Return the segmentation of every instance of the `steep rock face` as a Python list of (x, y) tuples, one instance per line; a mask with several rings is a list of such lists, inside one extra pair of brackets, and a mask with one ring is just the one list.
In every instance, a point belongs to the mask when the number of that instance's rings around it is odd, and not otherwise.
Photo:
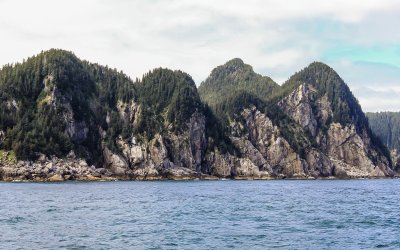
[[(367, 122), (357, 101), (341, 78), (329, 67), (320, 63), (314, 63), (291, 78), (277, 93), (278, 98), (271, 98), (283, 112), (303, 128), (307, 132), (303, 138), (293, 138), (298, 129), (285, 118), (285, 124), (275, 119), (279, 115), (279, 111), (264, 113), (254, 107), (240, 109), (240, 105), (246, 106), (249, 102), (262, 103), (266, 100), (266, 109), (274, 109), (266, 96), (256, 101), (251, 94), (235, 95), (231, 99), (224, 97), (214, 100), (211, 93), (207, 92), (211, 85), (215, 84), (215, 88), (229, 88), (229, 81), (224, 83), (223, 79), (233, 76), (237, 79), (244, 75), (239, 68), (231, 67), (229, 63), (216, 69), (206, 81), (201, 93), (205, 100), (213, 106), (215, 111), (226, 120), (234, 120), (230, 125), (231, 139), (235, 146), (240, 149), (243, 157), (248, 159), (260, 170), (265, 170), (276, 176), (296, 177), (305, 176), (375, 177), (392, 175), (389, 162), (368, 130)], [(230, 164), (231, 173), (235, 173), (235, 165)], [(269, 119), (268, 115), (275, 116), (274, 123)], [(240, 86), (240, 83), (234, 82), (231, 86)], [(252, 89), (251, 83), (247, 82), (248, 88)], [(235, 106), (230, 109), (225, 106)]]
[(288, 143), (284, 138), (280, 137), (273, 143), (268, 151), (268, 156), (271, 161), (271, 165), (273, 165), (275, 170), (278, 174), (282, 174), (289, 177), (304, 177), (305, 175), (304, 170), (305, 166), (305, 162), (300, 158), (300, 156), (291, 149)]
[(108, 169), (117, 175), (125, 175), (126, 173), (127, 167), (128, 165), (124, 158), (119, 155), (114, 153), (107, 148), (105, 148), (103, 153), (104, 161), (104, 167)]
[[(331, 104), (326, 95), (317, 99), (315, 98), (316, 90), (307, 84), (303, 83), (286, 97), (279, 102), (279, 106), (291, 117), (311, 133), (319, 145), (320, 154), (316, 157), (315, 153), (309, 153), (307, 159), (309, 166), (315, 166), (314, 169), (318, 169), (323, 176), (340, 172), (351, 177), (370, 177), (389, 176), (393, 174), (389, 167), (388, 161), (381, 157), (378, 157), (378, 153), (371, 147), (371, 141), (369, 137), (366, 133), (357, 133), (355, 126), (351, 125), (343, 126), (338, 123), (329, 123), (333, 113), (331, 108)], [(320, 127), (328, 127), (327, 132), (322, 131)], [(377, 157), (376, 163), (372, 161), (371, 156)]]
[(306, 173), (310, 176), (317, 177), (321, 176), (322, 177), (334, 176), (336, 174), (334, 170), (335, 170), (335, 166), (334, 164), (328, 156), (316, 149), (311, 149), (308, 153), (306, 157), (307, 164)]
[(231, 139), (234, 144), (239, 148), (241, 149), (241, 151), (242, 155), (246, 157), (256, 166), (261, 170), (267, 171), (272, 174), (272, 170), (270, 166), (267, 161), (262, 154), (249, 140), (245, 138), (235, 137), (232, 136)]
[(197, 113), (193, 113), (190, 119), (187, 123), (187, 129), (181, 133), (168, 133), (168, 154), (171, 159), (177, 166), (184, 167), (197, 172), (201, 172), (201, 168), (204, 154), (206, 146), (205, 135), (205, 119), (204, 115)]
[[(205, 132), (205, 115), (195, 112), (187, 123), (187, 129), (181, 133), (175, 133), (169, 132), (164, 136), (160, 134), (156, 134), (153, 139), (138, 142), (134, 136), (129, 143), (120, 137), (117, 142), (121, 149), (121, 153), (113, 153), (105, 148), (105, 157), (104, 161), (105, 167), (121, 175), (130, 175), (136, 178), (141, 178), (146, 179), (159, 177), (178, 176), (182, 175), (188, 177), (195, 175), (196, 173), (201, 174), (204, 155), (206, 147)], [(130, 118), (125, 114), (133, 112), (127, 110), (127, 112), (121, 113), (125, 118)], [(135, 110), (139, 109), (136, 105), (131, 105)]]
[(264, 114), (262, 113), (253, 106), (248, 109), (244, 109), (241, 115), (244, 118), (245, 122), (242, 127), (248, 128), (248, 136), (249, 140), (257, 146), (261, 151), (264, 156), (267, 155), (267, 148), (278, 139), (279, 131), (277, 127), (273, 125), (271, 120)]
[(394, 166), (394, 170), (398, 173), (400, 172), (400, 156), (399, 152), (395, 149), (391, 151), (391, 158)]
[[(330, 67), (321, 63), (313, 63), (308, 67), (291, 77), (282, 87), (269, 92), (270, 96), (261, 94), (257, 89), (260, 85), (249, 80), (244, 71), (245, 66), (242, 61), (232, 60), (224, 65), (217, 67), (200, 87), (200, 94), (204, 101), (208, 103), (221, 120), (228, 124), (231, 141), (240, 150), (242, 159), (247, 159), (261, 171), (265, 171), (274, 176), (291, 177), (321, 176), (356, 177), (369, 177), (392, 176), (392, 172), (385, 151), (376, 139), (372, 137), (368, 127), (368, 123), (358, 103), (345, 83)], [(213, 160), (219, 159), (225, 167), (223, 172), (230, 170), (231, 174), (236, 174), (235, 159), (213, 155)], [(216, 97), (216, 93), (222, 92), (229, 94)], [(249, 104), (256, 105), (249, 108)], [(242, 89), (238, 86), (247, 86)], [(281, 110), (286, 116), (280, 114)]]
[(324, 145), (324, 150), (332, 160), (341, 162), (344, 164), (339, 164), (348, 175), (354, 177), (383, 176), (388, 173), (386, 169), (382, 170), (371, 161), (367, 154), (367, 147), (361, 137), (356, 132), (354, 126), (350, 126), (342, 127), (340, 124), (332, 123), (328, 131), (326, 145)]
[(242, 123), (237, 120), (235, 125), (231, 126), (237, 129), (233, 130), (232, 141), (241, 150), (242, 154), (252, 162), (257, 167), (259, 171), (263, 171), (265, 175), (283, 176), (292, 177), (305, 177), (304, 169), (306, 164), (295, 151), (291, 148), (289, 144), (280, 134), (279, 130), (266, 115), (253, 106), (252, 108), (244, 109), (241, 115), (243, 119)]
[(117, 105), (117, 109), (121, 118), (126, 121), (129, 122), (132, 126), (137, 127), (138, 125), (139, 120), (139, 116), (142, 111), (141, 109), (141, 105), (133, 101), (129, 102), (131, 103), (127, 103), (120, 101), (118, 101)]
[(327, 126), (327, 124), (333, 115), (331, 104), (326, 94), (319, 97), (316, 89), (310, 84), (302, 83), (295, 90), (291, 92), (285, 97), (280, 101), (278, 102), (278, 106), (289, 116), (298, 123), (305, 129), (310, 132), (311, 136), (317, 137), (319, 130), (322, 126)]
[(280, 107), (291, 117), (303, 127), (310, 131), (312, 136), (316, 136), (317, 130), (317, 121), (314, 115), (312, 105), (315, 100), (314, 94), (317, 91), (308, 84), (302, 83), (296, 90), (292, 92), (287, 96), (282, 99), (278, 104), (279, 108)]
[(223, 154), (217, 150), (206, 155), (205, 163), (209, 173), (215, 176), (222, 178), (247, 179), (272, 179), (270, 172), (262, 170), (257, 164), (247, 156), (239, 157), (228, 154), (227, 153)]
[(5, 138), (5, 132), (1, 130), (0, 131), (0, 145)]
[(201, 170), (201, 166), (203, 161), (204, 153), (206, 147), (205, 128), (205, 116), (199, 113), (194, 113), (192, 116), (188, 125), (189, 131), (189, 136), (190, 146), (192, 158), (192, 162), (194, 163), (196, 172), (200, 172)]
[(234, 176), (234, 170), (235, 162), (237, 158), (229, 154), (224, 154), (220, 152), (217, 150), (207, 153), (205, 159), (205, 165), (203, 168), (203, 172), (205, 172), (218, 177), (230, 177)]
[(326, 125), (333, 115), (333, 114), (329, 100), (327, 95), (326, 94), (316, 100), (316, 110), (317, 112), (316, 119), (320, 125)]

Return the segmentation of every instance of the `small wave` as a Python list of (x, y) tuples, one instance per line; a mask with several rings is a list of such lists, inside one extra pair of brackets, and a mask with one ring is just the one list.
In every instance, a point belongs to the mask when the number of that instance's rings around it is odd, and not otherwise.
[(360, 224), (371, 226), (378, 224), (377, 223), (373, 221), (359, 221), (355, 223)]
[(1, 219), (0, 222), (7, 224), (15, 224), (25, 221), (25, 218), (20, 216), (16, 216), (9, 218), (5, 219)]
[(399, 249), (400, 245), (400, 241), (395, 241), (397, 242), (394, 242), (386, 244), (381, 243), (376, 245), (375, 248), (391, 248), (396, 247), (394, 248)]

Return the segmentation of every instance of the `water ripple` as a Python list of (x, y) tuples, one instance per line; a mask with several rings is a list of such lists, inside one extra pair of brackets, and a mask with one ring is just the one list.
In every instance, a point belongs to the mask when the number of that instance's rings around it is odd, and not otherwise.
[(358, 249), (373, 248), (400, 249), (400, 180), (282, 181), (209, 181), (187, 182), (108, 182), (86, 183), (77, 182), (53, 184), (39, 183), (0, 183), (0, 249), (54, 249), (58, 248), (71, 249), (221, 249), (240, 248), (260, 249), (271, 248), (294, 249)]

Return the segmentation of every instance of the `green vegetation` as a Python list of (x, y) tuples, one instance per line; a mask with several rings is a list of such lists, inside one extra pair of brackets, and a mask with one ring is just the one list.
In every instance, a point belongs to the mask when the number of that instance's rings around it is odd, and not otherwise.
[[(318, 62), (314, 62), (304, 69), (294, 75), (286, 82), (282, 86), (278, 91), (276, 91), (271, 100), (276, 101), (285, 96), (303, 83), (311, 84), (317, 91), (316, 98), (326, 95), (331, 105), (333, 115), (330, 120), (330, 122), (336, 122), (342, 125), (347, 125), (354, 124), (356, 129), (359, 134), (366, 134), (371, 140), (371, 145), (379, 154), (384, 156), (390, 160), (390, 153), (385, 145), (381, 141), (380, 139), (373, 134), (369, 126), (368, 120), (361, 108), (356, 98), (355, 98), (347, 85), (333, 69), (322, 63)], [(376, 157), (371, 152), (369, 155), (373, 161), (377, 161)], [(326, 130), (326, 124), (319, 124), (321, 130)]]
[(303, 83), (307, 83), (312, 85), (317, 90), (317, 94), (316, 98), (326, 95), (331, 104), (331, 108), (333, 113), (332, 121), (344, 125), (351, 124), (355, 124), (358, 133), (367, 127), (367, 120), (357, 100), (353, 95), (347, 85), (333, 69), (322, 63), (318, 62), (314, 62), (304, 69), (294, 75), (286, 82), (282, 86), (273, 97), (273, 99), (278, 100), (285, 96)]
[[(222, 122), (224, 129), (229, 129), (229, 122), (246, 107), (253, 105), (266, 114), (280, 130), (284, 138), (288, 141), (292, 148), (302, 155), (311, 147), (318, 146), (315, 140), (312, 136), (284, 113), (277, 105), (279, 101), (304, 83), (311, 84), (316, 90), (316, 98), (326, 95), (330, 103), (333, 115), (328, 119), (327, 124), (318, 124), (319, 129), (325, 132), (331, 122), (335, 122), (345, 125), (354, 124), (358, 133), (365, 134), (371, 138), (371, 146), (381, 154), (390, 159), (389, 151), (371, 131), (369, 127), (368, 120), (364, 114), (357, 100), (353, 95), (348, 87), (335, 71), (331, 68), (323, 63), (315, 62), (294, 75), (280, 87), (270, 79), (256, 74), (252, 70), (251, 66), (245, 64), (239, 59), (234, 59), (221, 66), (213, 70), (209, 78), (204, 81), (199, 88), (200, 95), (203, 101), (207, 103), (218, 118)], [(375, 156), (370, 152), (370, 157), (376, 161)]]
[[(279, 89), (279, 85), (274, 82), (271, 78), (260, 75), (254, 72), (251, 66), (243, 63), (241, 59), (236, 58), (227, 62), (227, 63), (214, 69), (211, 74), (199, 87), (199, 93), (202, 100), (206, 103), (208, 110), (207, 117), (215, 117), (214, 120), (219, 122), (211, 122), (212, 129), (208, 129), (215, 139), (214, 143), (221, 148), (232, 150), (231, 142), (228, 138), (230, 128), (229, 123), (234, 119), (241, 119), (239, 115), (244, 109), (254, 105), (260, 110), (267, 112), (269, 117), (273, 120), (274, 124), (282, 126), (281, 130), (284, 137), (292, 144), (293, 148), (303, 151), (310, 146), (309, 140), (305, 137), (303, 132), (299, 132), (298, 127), (293, 120), (287, 116), (279, 109), (275, 103), (268, 101), (271, 96)], [(294, 134), (291, 128), (295, 128), (298, 133)]]
[(241, 59), (236, 58), (227, 62), (227, 63), (214, 69), (209, 77), (203, 82), (201, 84), (199, 88), (199, 93), (203, 101), (212, 107), (223, 101), (226, 96), (234, 95), (241, 91), (245, 91), (263, 100), (267, 99), (273, 92), (279, 88), (278, 84), (268, 77), (262, 76), (254, 72), (251, 66), (243, 63)]
[[(275, 125), (279, 127), (282, 135), (287, 140), (294, 150), (304, 156), (306, 151), (315, 144), (314, 139), (289, 117), (277, 106), (277, 102), (271, 101), (271, 97), (277, 94), (280, 88), (271, 78), (262, 76), (254, 72), (251, 66), (244, 64), (241, 59), (233, 59), (225, 64), (214, 69), (211, 74), (199, 87), (199, 92), (202, 99), (210, 107), (211, 111), (218, 119), (223, 129), (221, 133), (230, 134), (229, 122), (235, 119), (241, 119), (239, 114), (246, 108), (255, 106), (269, 117)], [(220, 140), (219, 143), (224, 145), (228, 142)]]
[(149, 138), (153, 137), (155, 133), (162, 133), (164, 128), (163, 123), (167, 122), (172, 125), (172, 131), (180, 132), (186, 128), (186, 124), (194, 112), (202, 112), (202, 105), (194, 82), (189, 75), (181, 71), (174, 71), (166, 69), (158, 68), (144, 75), (143, 79), (135, 84), (138, 90), (139, 102), (142, 104), (143, 110), (140, 120), (140, 124), (137, 129), (137, 133), (144, 134)]
[[(123, 74), (107, 68), (81, 61), (71, 52), (53, 49), (28, 59), (21, 64), (7, 65), (0, 70), (0, 130), (6, 131), (6, 138), (0, 147), (7, 150), (13, 150), (18, 159), (35, 159), (39, 153), (61, 157), (66, 155), (71, 150), (94, 163), (101, 161), (101, 151), (100, 138), (98, 130), (98, 124), (105, 130), (119, 130), (112, 126), (121, 126), (116, 122), (109, 128), (105, 120), (106, 114), (115, 110), (115, 104), (117, 99), (128, 100), (134, 91), (132, 82)], [(85, 124), (88, 132), (84, 138), (75, 137), (68, 134), (68, 127), (72, 121)]]
[(209, 106), (205, 104), (203, 109), (206, 120), (206, 125), (205, 123), (206, 131), (206, 137), (208, 140), (208, 145), (207, 150), (212, 151), (217, 148), (223, 153), (228, 153), (235, 155), (240, 155), (239, 151), (232, 143), (229, 137), (229, 135), (226, 131), (226, 124), (217, 117)]
[[(121, 150), (116, 142), (117, 137), (129, 142), (133, 135), (140, 141), (152, 139), (157, 133), (162, 133), (167, 141), (170, 133), (178, 134), (184, 132), (191, 117), (196, 112), (204, 115), (206, 120), (206, 135), (209, 152), (217, 148), (221, 151), (238, 155), (239, 151), (233, 145), (229, 138), (231, 121), (242, 119), (240, 114), (244, 108), (255, 106), (269, 117), (292, 147), (297, 152), (302, 156), (312, 147), (318, 147), (314, 138), (281, 110), (277, 105), (278, 101), (304, 82), (310, 84), (317, 90), (316, 97), (327, 95), (334, 113), (329, 122), (337, 122), (343, 125), (354, 123), (358, 132), (371, 138), (371, 144), (381, 155), (388, 156), (388, 150), (370, 130), (368, 120), (363, 113), (359, 104), (341, 78), (329, 67), (320, 63), (314, 63), (293, 76), (282, 86), (277, 85), (273, 80), (255, 73), (251, 66), (245, 64), (239, 59), (234, 59), (221, 66), (217, 67), (198, 89), (190, 76), (183, 72), (159, 68), (151, 71), (139, 80), (133, 81), (121, 71), (79, 60), (72, 52), (52, 49), (30, 58), (22, 63), (4, 66), (0, 71), (0, 151), (0, 158), (11, 160), (21, 159), (34, 160), (42, 153), (49, 156), (63, 157), (73, 150), (78, 157), (83, 157), (91, 164), (101, 165), (104, 145), (116, 153)], [(121, 110), (132, 106), (139, 107), (135, 112), (135, 117), (124, 117)], [(398, 147), (399, 143), (393, 139), (398, 133), (391, 130), (390, 140), (393, 147)], [(387, 134), (381, 133), (378, 137), (387, 139)], [(319, 124), (320, 129), (326, 129), (327, 124)]]
[(223, 125), (225, 133), (230, 133), (229, 122), (235, 119), (244, 122), (242, 117), (240, 115), (244, 108), (250, 108), (254, 106), (259, 110), (263, 112), (272, 120), (273, 124), (279, 127), (282, 136), (286, 139), (293, 149), (301, 155), (304, 156), (306, 152), (311, 146), (315, 146), (314, 139), (306, 132), (292, 119), (283, 112), (277, 105), (278, 104), (269, 101), (265, 101), (245, 91), (238, 91), (224, 97), (224, 102), (221, 102), (214, 106), (214, 112)]
[(381, 112), (377, 113), (366, 113), (372, 130), (386, 145), (390, 150), (396, 150), (400, 153), (400, 112)]
[[(117, 70), (84, 61), (83, 64), (90, 77), (95, 83), (95, 89), (93, 95), (95, 97), (90, 100), (90, 108), (93, 115), (89, 120), (94, 121), (94, 126), (100, 126), (106, 133), (104, 140), (105, 145), (111, 150), (118, 153), (120, 150), (115, 140), (116, 137), (120, 136), (124, 139), (131, 137), (134, 130), (127, 120), (123, 120), (120, 116), (117, 106), (119, 101), (124, 103), (137, 102), (137, 90), (131, 79), (122, 72)], [(95, 137), (91, 140), (93, 144), (97, 146), (98, 155), (101, 155), (100, 136), (94, 133)], [(93, 127), (93, 131), (97, 131), (97, 127)], [(107, 123), (107, 116), (109, 120)], [(97, 141), (95, 140), (97, 136)]]
[[(35, 157), (37, 152), (42, 152), (49, 155), (54, 155), (61, 156), (71, 149), (71, 141), (62, 132), (66, 125), (64, 122), (59, 119), (58, 114), (63, 111), (58, 107), (51, 108), (51, 104), (45, 106), (41, 101), (45, 96), (50, 95), (52, 90), (54, 93), (67, 92), (73, 92), (70, 82), (87, 79), (76, 62), (78, 59), (71, 54), (54, 50), (51, 50), (46, 53), (42, 53), (35, 57), (30, 58), (25, 62), (21, 64), (7, 65), (0, 71), (0, 101), (1, 105), (0, 122), (0, 129), (7, 132), (6, 141), (0, 146), (6, 149), (15, 151), (17, 157), (21, 159), (30, 159)], [(83, 81), (85, 85), (90, 83)], [(79, 97), (79, 93), (73, 97)]]
[(17, 161), (17, 159), (15, 153), (12, 151), (10, 151), (0, 150), (0, 164), (1, 162), (5, 162), (16, 163)]
[[(80, 157), (84, 157), (91, 163), (95, 164), (102, 161), (102, 144), (115, 152), (121, 151), (115, 140), (121, 136), (123, 140), (129, 140), (133, 135), (140, 140), (149, 140), (157, 133), (165, 133), (169, 130), (176, 133), (184, 132), (187, 123), (194, 112), (202, 113), (205, 109), (199, 97), (195, 83), (189, 75), (180, 71), (174, 71), (159, 68), (148, 73), (140, 80), (133, 81), (122, 72), (106, 67), (80, 60), (71, 52), (53, 49), (42, 53), (19, 64), (5, 66), (0, 72), (0, 130), (6, 133), (5, 139), (0, 142), (0, 149), (10, 150), (14, 151), (18, 159), (36, 159), (40, 153), (62, 157), (72, 150)], [(133, 102), (141, 106), (140, 112), (137, 116), (138, 124), (134, 127), (131, 120), (121, 117), (118, 105), (130, 106)], [(81, 126), (76, 130), (87, 131), (85, 135), (73, 133), (76, 126)], [(213, 132), (209, 136), (219, 136)]]

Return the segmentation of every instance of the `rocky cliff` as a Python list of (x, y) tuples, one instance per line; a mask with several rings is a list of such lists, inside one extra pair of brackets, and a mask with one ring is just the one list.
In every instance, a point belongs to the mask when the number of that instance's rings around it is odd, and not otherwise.
[(379, 177), (392, 176), (391, 162), (386, 149), (370, 131), (367, 119), (349, 89), (335, 72), (325, 65), (316, 62), (292, 77), (280, 87), (270, 79), (255, 73), (251, 67), (237, 58), (213, 70), (209, 78), (200, 85), (199, 92), (190, 76), (183, 72), (164, 69), (154, 69), (135, 82), (121, 72), (81, 60), (71, 53), (60, 50), (50, 50), (28, 59), (25, 63), (5, 66), (0, 72), (0, 177), (4, 180), (52, 180), (145, 179), (149, 180), (168, 179), (206, 179), (225, 178), (248, 179), (344, 177)]
[[(249, 171), (249, 176), (253, 173), (277, 177), (326, 177), (330, 176), (356, 178), (367, 177), (384, 177), (393, 175), (390, 158), (387, 150), (373, 134), (370, 129), (367, 120), (358, 103), (342, 79), (329, 67), (320, 63), (314, 63), (293, 76), (274, 93), (268, 96), (258, 96), (250, 93), (232, 97), (228, 94), (210, 103), (215, 112), (225, 119), (229, 121), (230, 135), (233, 143), (240, 149), (242, 159), (248, 159), (260, 173), (256, 171)], [(214, 78), (220, 79), (217, 84), (221, 85), (221, 79), (211, 75), (206, 81), (209, 86)], [(228, 77), (224, 84), (230, 85), (231, 81)]]

